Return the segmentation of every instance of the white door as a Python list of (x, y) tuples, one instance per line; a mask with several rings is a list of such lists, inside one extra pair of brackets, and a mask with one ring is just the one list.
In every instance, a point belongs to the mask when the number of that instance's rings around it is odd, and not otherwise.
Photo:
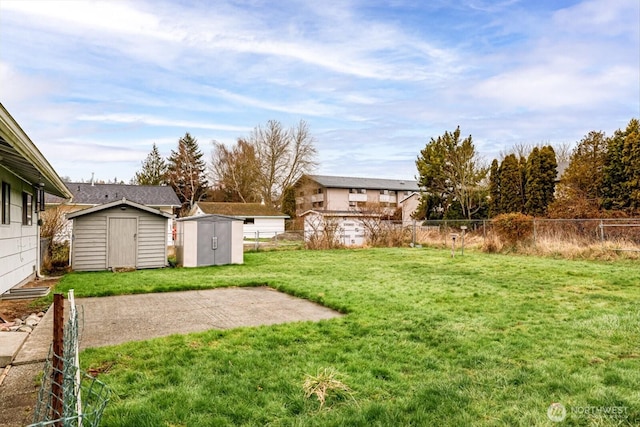
[(136, 267), (137, 241), (137, 218), (108, 218), (108, 268), (127, 267)]

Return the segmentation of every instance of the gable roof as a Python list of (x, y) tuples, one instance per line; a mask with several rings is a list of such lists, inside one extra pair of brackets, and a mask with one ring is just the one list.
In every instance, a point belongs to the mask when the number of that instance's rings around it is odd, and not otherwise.
[(139, 210), (143, 211), (168, 218), (172, 218), (172, 215), (150, 207), (123, 198), (122, 200), (116, 201), (95, 206), (68, 214), (66, 215), (67, 219), (71, 219), (89, 214), (103, 210), (108, 209), (119, 206), (129, 206)]
[(230, 216), (253, 217), (266, 217), (289, 218), (289, 216), (284, 214), (275, 208), (258, 203), (237, 203), (215, 202), (197, 202), (196, 205), (206, 214), (213, 214)]
[(304, 175), (322, 186), (330, 188), (349, 188), (386, 190), (405, 191), (420, 191), (416, 180), (401, 180), (389, 179), (371, 178), (349, 177), (318, 175)]
[(61, 179), (46, 159), (24, 131), (0, 102), (0, 165), (23, 180), (33, 185), (43, 184), (42, 189), (46, 192), (64, 198), (70, 197), (70, 193)]
[[(67, 186), (72, 195), (71, 203), (77, 204), (98, 205), (119, 201), (125, 198), (130, 201), (149, 206), (170, 206), (179, 207), (181, 204), (175, 192), (171, 186), (135, 185), (117, 184), (68, 183)], [(53, 204), (65, 202), (58, 198), (52, 197), (47, 197), (45, 201)]]

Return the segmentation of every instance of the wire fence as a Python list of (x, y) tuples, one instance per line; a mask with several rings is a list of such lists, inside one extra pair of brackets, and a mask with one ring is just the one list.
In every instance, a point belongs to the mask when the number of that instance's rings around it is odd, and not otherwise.
[[(465, 239), (468, 245), (481, 245), (499, 238), (500, 231), (491, 219), (467, 220), (436, 220), (405, 222), (380, 221), (373, 224), (349, 218), (349, 221), (338, 222), (336, 226), (337, 240), (344, 246), (380, 246), (399, 246), (429, 244), (450, 247), (453, 237)], [(542, 247), (563, 245), (577, 248), (598, 247), (606, 250), (640, 252), (640, 218), (600, 219), (551, 219), (535, 218), (530, 221), (530, 232), (522, 242), (533, 247)], [(314, 236), (328, 227), (315, 228), (288, 230), (282, 233), (266, 232), (252, 232), (244, 235), (244, 250), (301, 249), (313, 248)], [(396, 230), (396, 233), (385, 233), (395, 237), (382, 242), (373, 238), (379, 229), (386, 231)], [(352, 231), (356, 238), (360, 232), (362, 238), (358, 240), (348, 234)], [(352, 230), (348, 226), (356, 223)], [(300, 227), (307, 226), (301, 222)]]
[(46, 361), (34, 414), (34, 423), (27, 427), (59, 426), (64, 427), (91, 427), (98, 426), (103, 412), (110, 398), (110, 392), (106, 385), (81, 370), (79, 363), (79, 316), (75, 303), (73, 289), (69, 293), (69, 313), (68, 320), (64, 324), (64, 301), (61, 294), (54, 295), (54, 339), (49, 351), (49, 355)]
[[(530, 234), (527, 238), (533, 246), (554, 242), (586, 247), (596, 245), (605, 246), (612, 250), (640, 251), (640, 218), (600, 219), (536, 219), (531, 220)], [(443, 242), (450, 240), (452, 234), (460, 234), (464, 232), (470, 238), (477, 237), (482, 241), (494, 238), (498, 232), (494, 223), (490, 220), (440, 220), (436, 221), (428, 221), (416, 226), (416, 240), (431, 240), (438, 236)]]

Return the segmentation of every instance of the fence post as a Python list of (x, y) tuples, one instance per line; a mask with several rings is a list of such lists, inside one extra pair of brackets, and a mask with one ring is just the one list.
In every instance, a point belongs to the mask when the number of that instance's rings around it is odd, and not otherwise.
[(604, 245), (604, 226), (603, 221), (601, 218), (599, 225), (600, 231), (600, 235), (601, 245)]
[(259, 249), (259, 231), (255, 231), (255, 250), (258, 251)]
[[(53, 402), (52, 406), (53, 414), (51, 419), (59, 419), (63, 417), (63, 405), (64, 399), (63, 392), (64, 346), (64, 296), (61, 294), (54, 294), (53, 344), (53, 354), (52, 390)], [(55, 427), (62, 427), (62, 421), (55, 423)]]
[(417, 220), (413, 219), (412, 224), (412, 247), (416, 248), (416, 221)]

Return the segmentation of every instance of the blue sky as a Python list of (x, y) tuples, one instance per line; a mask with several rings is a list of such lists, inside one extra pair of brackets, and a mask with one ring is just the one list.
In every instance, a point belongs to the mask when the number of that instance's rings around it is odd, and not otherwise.
[(187, 130), (197, 139), (208, 161), (213, 140), (230, 144), (272, 118), (290, 127), (303, 118), (316, 138), (320, 174), (410, 179), (416, 175), (415, 159), (428, 140), (460, 125), (463, 135), (472, 134), (477, 149), (487, 162), (519, 144), (574, 144), (593, 129), (611, 133), (640, 115), (640, 2), (633, 0), (554, 1), (418, 0), (270, 1), (255, 0), (167, 1), (0, 0), (0, 99), (60, 174), (75, 179), (121, 179), (128, 183), (155, 142), (166, 157)]

